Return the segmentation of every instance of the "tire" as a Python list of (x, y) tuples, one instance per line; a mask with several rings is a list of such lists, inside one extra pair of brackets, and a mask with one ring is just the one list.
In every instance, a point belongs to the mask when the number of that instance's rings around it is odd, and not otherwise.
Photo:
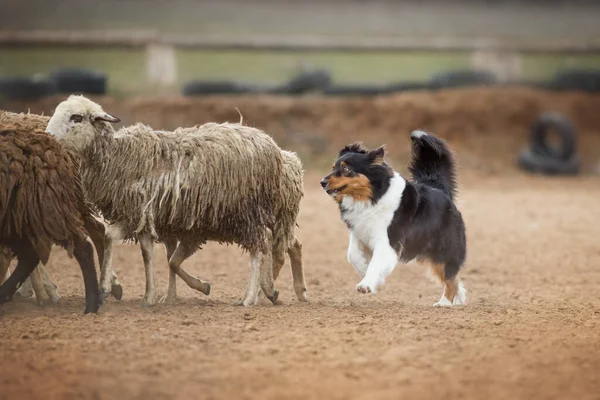
[(425, 82), (399, 82), (393, 83), (388, 85), (385, 89), (385, 93), (394, 93), (411, 91), (428, 90), (432, 88), (430, 83)]
[[(531, 128), (530, 139), (530, 148), (532, 152), (538, 155), (565, 161), (570, 160), (575, 152), (576, 146), (576, 138), (575, 129), (567, 118), (556, 112), (546, 112), (539, 117), (534, 123)], [(548, 145), (547, 141), (549, 129), (553, 129), (559, 135), (561, 142), (560, 147), (556, 148)]]
[(59, 69), (51, 73), (50, 78), (55, 84), (59, 93), (74, 93), (89, 94), (104, 95), (107, 91), (107, 79), (106, 75), (102, 73), (83, 69), (69, 68), (65, 68), (63, 69)]
[(324, 94), (330, 96), (373, 96), (381, 94), (386, 92), (385, 88), (381, 86), (363, 84), (365, 85), (338, 85), (329, 87), (324, 90)]
[(430, 85), (432, 89), (451, 88), (469, 86), (493, 85), (497, 83), (497, 78), (492, 72), (484, 70), (475, 70), (465, 69), (463, 70), (459, 70), (443, 72), (433, 75), (430, 81)]
[(570, 90), (592, 92), (600, 92), (600, 70), (596, 69), (595, 70), (575, 69), (566, 69), (558, 72), (555, 76), (552, 82), (552, 87), (556, 90)]
[(518, 164), (522, 169), (533, 173), (551, 175), (578, 175), (580, 168), (580, 160), (575, 154), (569, 160), (563, 160), (535, 153), (530, 148), (525, 148), (520, 152), (518, 159)]
[(309, 71), (303, 72), (294, 77), (284, 85), (274, 88), (270, 93), (276, 93), (292, 95), (297, 95), (304, 94), (308, 92), (317, 91), (324, 92), (331, 84), (332, 80), (331, 75), (328, 71), (322, 70), (316, 70), (314, 71)]
[(0, 98), (4, 98), (10, 100), (30, 100), (52, 95), (57, 93), (54, 83), (46, 79), (22, 77), (0, 77)]
[(223, 94), (236, 94), (251, 93), (257, 91), (249, 85), (245, 85), (230, 81), (191, 81), (183, 85), (183, 94), (187, 96)]

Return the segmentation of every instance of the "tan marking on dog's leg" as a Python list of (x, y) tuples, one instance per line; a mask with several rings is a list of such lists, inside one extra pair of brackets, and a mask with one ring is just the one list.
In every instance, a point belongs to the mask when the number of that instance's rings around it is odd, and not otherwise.
[(37, 268), (39, 270), (43, 283), (45, 291), (49, 298), (52, 303), (56, 303), (60, 301), (61, 297), (58, 293), (58, 288), (56, 284), (52, 279), (49, 273), (44, 265), (40, 263)]
[(40, 261), (37, 266), (32, 272), (29, 278), (33, 287), (33, 290), (35, 294), (37, 304), (41, 306), (45, 304), (50, 300), (45, 290), (43, 281), (40, 272), (40, 267), (44, 267)]
[(292, 244), (288, 250), (288, 255), (290, 260), (293, 282), (294, 290), (299, 301), (303, 302), (307, 302), (306, 292), (307, 288), (306, 286), (303, 265), (302, 244), (297, 237), (294, 237)]
[(146, 280), (146, 289), (145, 294), (142, 300), (142, 306), (153, 306), (156, 302), (156, 292), (154, 275), (153, 256), (153, 240), (150, 234), (146, 233), (139, 234), (139, 242), (144, 263)]
[(201, 292), (206, 295), (210, 295), (210, 284), (194, 276), (187, 273), (180, 265), (195, 251), (189, 246), (182, 242), (180, 242), (174, 252), (169, 261), (169, 268), (178, 276), (191, 288)]
[[(167, 293), (159, 300), (159, 303), (172, 304), (174, 303), (177, 297), (176, 288), (176, 276), (175, 272), (169, 267), (169, 280)], [(170, 261), (177, 247), (177, 239), (166, 239), (164, 243), (166, 250), (167, 255), (167, 259), (170, 263)]]
[[(433, 272), (444, 285), (444, 291), (441, 299), (432, 306), (437, 307), (450, 307), (453, 305), (459, 305), (464, 303), (464, 289), (458, 278), (448, 279), (445, 278), (445, 266), (442, 264), (437, 264), (431, 263), (430, 266)], [(458, 293), (462, 290), (463, 293)]]

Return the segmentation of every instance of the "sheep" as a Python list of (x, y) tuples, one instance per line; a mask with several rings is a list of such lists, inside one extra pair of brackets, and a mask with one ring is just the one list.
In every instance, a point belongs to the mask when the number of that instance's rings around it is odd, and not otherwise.
[[(85, 313), (97, 312), (101, 302), (93, 255), (93, 248), (86, 238), (85, 219), (91, 219), (91, 211), (84, 200), (77, 162), (56, 140), (43, 131), (26, 129), (19, 125), (3, 126), (0, 132), (0, 244), (4, 249), (2, 253), (4, 259), (15, 255), (18, 261), (15, 270), (0, 287), (0, 305), (12, 299), (17, 290), (40, 262), (47, 263), (52, 245), (58, 244), (66, 248), (70, 256), (74, 255), (80, 266), (84, 281), (86, 302)], [(12, 254), (7, 253), (6, 248), (9, 248)], [(7, 271), (0, 271), (2, 277)]]
[[(56, 285), (47, 271), (44, 265), (40, 262), (37, 267), (18, 290), (17, 293), (24, 297), (30, 297), (35, 293), (38, 304), (42, 304), (49, 300), (53, 303), (59, 302), (60, 298)], [(17, 127), (21, 130), (30, 131), (45, 131), (47, 125), (51, 117), (28, 113), (14, 113), (0, 110), (0, 130), (3, 127)], [(90, 218), (84, 221), (85, 228), (89, 234), (92, 241), (97, 251), (100, 266), (103, 262), (104, 225), (95, 219)], [(1, 271), (7, 271), (6, 280), (8, 277), (8, 269), (12, 256), (9, 249), (0, 246), (0, 277), (4, 276)], [(109, 283), (110, 292), (115, 297), (120, 299), (122, 295), (122, 289), (117, 277), (113, 274)]]
[(58, 105), (47, 126), (47, 131), (67, 148), (79, 157), (87, 197), (111, 224), (105, 237), (139, 241), (146, 273), (146, 291), (142, 301), (142, 305), (154, 305), (156, 301), (152, 256), (153, 242), (159, 239), (167, 248), (170, 269), (191, 287), (205, 294), (210, 294), (210, 285), (182, 269), (180, 264), (209, 240), (238, 245), (251, 254), (251, 275), (241, 303), (246, 306), (256, 303), (259, 287), (272, 302), (277, 301), (278, 291), (274, 288), (271, 246), (275, 221), (274, 211), (283, 164), (281, 151), (270, 136), (259, 130), (238, 124), (222, 124), (210, 123), (191, 128), (179, 128), (173, 132), (156, 131), (146, 125), (138, 124), (115, 131), (110, 124), (121, 120), (103, 111), (101, 106), (82, 96), (72, 96)]
[[(307, 301), (306, 294), (306, 287), (302, 262), (302, 244), (295, 235), (295, 230), (300, 203), (303, 196), (303, 169), (301, 161), (295, 153), (282, 150), (282, 155), (284, 164), (277, 195), (277, 202), (275, 207), (276, 223), (273, 235), (272, 255), (273, 261), (273, 279), (276, 280), (285, 261), (286, 252), (290, 259), (294, 289), (297, 299), (302, 302)], [(176, 298), (176, 275), (170, 270), (168, 292), (160, 301), (166, 303), (172, 303)], [(169, 248), (174, 246), (170, 243), (166, 248), (169, 255)], [(243, 306), (243, 299), (236, 304)], [(259, 303), (261, 299), (257, 298), (255, 304)]]

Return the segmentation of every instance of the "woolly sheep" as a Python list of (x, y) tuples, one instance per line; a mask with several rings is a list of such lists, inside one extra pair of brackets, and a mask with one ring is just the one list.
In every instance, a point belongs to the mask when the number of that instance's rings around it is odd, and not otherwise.
[[(306, 287), (302, 262), (302, 244), (295, 235), (295, 231), (300, 203), (303, 196), (303, 169), (301, 161), (295, 153), (282, 150), (283, 163), (283, 170), (277, 194), (277, 202), (275, 208), (276, 221), (273, 236), (272, 256), (273, 260), (273, 278), (276, 280), (285, 261), (286, 252), (290, 259), (294, 290), (299, 301), (306, 301)], [(168, 292), (162, 300), (169, 303), (176, 299), (176, 275), (171, 271), (169, 275), (169, 281)], [(257, 297), (256, 304), (260, 301)]]
[(192, 128), (180, 128), (173, 132), (156, 131), (139, 123), (115, 132), (110, 124), (121, 121), (104, 111), (101, 106), (82, 96), (72, 96), (58, 105), (48, 124), (47, 131), (56, 136), (57, 140), (80, 158), (82, 175), (88, 198), (111, 224), (109, 237), (139, 240), (146, 272), (146, 293), (141, 303), (152, 306), (156, 301), (152, 256), (153, 242), (158, 239), (167, 245), (170, 269), (191, 287), (206, 294), (210, 292), (210, 284), (189, 274), (181, 268), (182, 262), (209, 240), (225, 243), (235, 243), (251, 254), (251, 276), (242, 301), (244, 305), (255, 304), (260, 288), (273, 303), (277, 300), (278, 291), (274, 289), (271, 244), (275, 220), (274, 210), (283, 164), (281, 151), (271, 138), (260, 130), (237, 124), (219, 124), (211, 123)]
[[(0, 132), (0, 246), (7, 248), (15, 255), (18, 261), (14, 272), (0, 287), (0, 304), (11, 300), (17, 290), (41, 261), (44, 265), (48, 260), (51, 248), (55, 243), (67, 248), (69, 255), (74, 255), (79, 264), (83, 274), (86, 297), (85, 313), (97, 311), (101, 302), (93, 256), (93, 247), (86, 241), (85, 219), (91, 219), (91, 212), (84, 200), (77, 163), (54, 138), (42, 131), (33, 131), (16, 126), (3, 126)], [(4, 276), (7, 271), (0, 271), (0, 275)], [(4, 249), (3, 254), (7, 257), (8, 252)]]
[[(40, 262), (36, 268), (18, 290), (17, 293), (23, 297), (30, 297), (35, 293), (36, 299), (39, 304), (42, 304), (49, 300), (53, 303), (59, 302), (60, 298), (56, 285), (47, 271), (44, 265)], [(32, 132), (45, 130), (51, 117), (27, 113), (14, 113), (0, 110), (0, 130), (4, 127), (17, 127), (18, 129)], [(90, 218), (84, 221), (84, 226), (89, 234), (98, 254), (99, 262), (102, 266), (103, 260), (104, 225), (95, 219)], [(6, 271), (6, 275), (5, 280), (9, 278), (8, 267), (13, 256), (9, 249), (0, 246), (0, 277), (3, 277), (2, 271)], [(115, 297), (120, 299), (122, 295), (122, 288), (115, 274), (112, 274), (109, 286), (111, 292)]]

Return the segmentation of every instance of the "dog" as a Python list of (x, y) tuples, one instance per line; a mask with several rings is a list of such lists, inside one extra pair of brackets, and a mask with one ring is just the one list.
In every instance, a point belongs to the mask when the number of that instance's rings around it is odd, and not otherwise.
[(409, 181), (404, 178), (385, 162), (385, 146), (370, 151), (358, 142), (348, 145), (341, 150), (330, 174), (324, 177), (319, 184), (338, 203), (342, 218), (350, 232), (347, 259), (363, 279), (355, 286), (359, 293), (375, 293), (384, 283), (399, 261), (406, 262), (415, 260), (428, 263), (444, 285), (444, 291), (440, 300), (434, 304), (435, 308), (466, 304), (466, 290), (457, 276), (466, 259), (466, 235), (464, 221), (454, 202), (457, 194), (456, 165), (453, 153), (444, 141), (423, 131), (418, 130), (411, 133), (412, 149), (412, 159), (409, 169), (414, 178)]

